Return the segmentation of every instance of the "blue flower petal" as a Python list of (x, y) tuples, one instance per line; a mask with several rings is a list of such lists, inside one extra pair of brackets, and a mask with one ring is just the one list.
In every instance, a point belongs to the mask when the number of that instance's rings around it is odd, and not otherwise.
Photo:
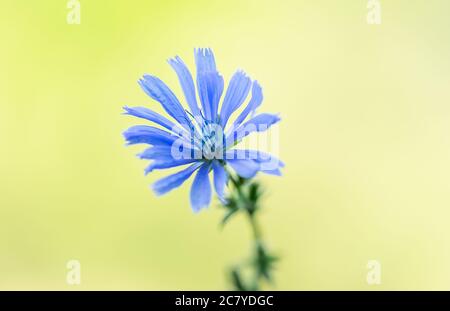
[(186, 125), (184, 124), (190, 125), (190, 120), (189, 120), (185, 111), (173, 92), (158, 78), (150, 75), (144, 75), (143, 79), (140, 80), (139, 83), (143, 90), (152, 98), (156, 100), (161, 103), (166, 112), (181, 124)]
[(181, 86), (185, 96), (186, 101), (194, 117), (200, 116), (200, 112), (199, 108), (197, 104), (195, 89), (193, 79), (189, 70), (185, 64), (180, 57), (176, 56), (175, 58), (168, 61), (169, 63), (175, 71), (178, 77)]
[[(158, 159), (189, 159), (194, 158), (194, 153), (193, 155), (194, 150), (184, 143), (183, 147), (184, 153), (178, 152), (171, 150), (176, 146), (172, 145), (158, 145), (148, 148), (141, 153), (140, 152), (137, 156), (141, 159), (153, 160)], [(201, 152), (199, 151), (196, 150), (196, 152)]]
[(261, 151), (253, 150), (232, 149), (226, 151), (226, 157), (227, 161), (234, 159), (238, 159), (251, 160), (255, 161), (259, 166), (258, 170), (264, 173), (272, 175), (281, 176), (282, 174), (280, 168), (283, 168), (285, 166), (284, 163), (274, 156), (270, 154)]
[(165, 169), (179, 166), (188, 164), (197, 161), (194, 159), (185, 159), (175, 160), (170, 156), (165, 159), (160, 159), (156, 160), (149, 165), (145, 170), (145, 175), (149, 174), (151, 172), (155, 169)]
[(261, 169), (260, 171), (267, 174), (277, 176), (282, 176), (281, 170), (280, 169), (268, 170)]
[(217, 115), (219, 102), (223, 92), (224, 86), (224, 81), (222, 76), (218, 73), (213, 53), (210, 49), (195, 49), (195, 58), (197, 70), (197, 86), (204, 116), (208, 121), (214, 121)]
[(147, 160), (154, 159), (165, 159), (169, 157), (171, 157), (172, 147), (170, 146), (165, 145), (162, 145), (158, 146), (153, 146), (149, 148), (148, 148), (138, 155), (139, 158), (144, 159), (149, 159)]
[(234, 111), (240, 107), (246, 98), (249, 92), (251, 84), (250, 78), (246, 76), (244, 72), (239, 71), (234, 74), (229, 83), (221, 109), (220, 115), (221, 123), (222, 127), (225, 128), (229, 118)]
[(232, 150), (227, 150), (225, 155), (227, 160), (228, 159), (250, 159), (255, 161), (261, 164), (262, 163), (272, 162), (277, 165), (275, 166), (278, 168), (282, 168), (286, 165), (283, 162), (276, 157), (272, 155), (265, 152), (255, 150), (247, 149), (230, 149)]
[(140, 118), (145, 119), (158, 124), (166, 128), (167, 129), (171, 130), (175, 127), (174, 123), (163, 116), (147, 108), (143, 107), (129, 107), (125, 106), (124, 109), (126, 111), (125, 114), (134, 116)]
[(190, 193), (190, 198), (191, 206), (194, 212), (198, 212), (203, 208), (208, 207), (211, 201), (212, 195), (211, 187), (209, 179), (209, 172), (210, 164), (203, 164), (203, 165), (198, 172), (193, 182)]
[(150, 126), (142, 125), (134, 126), (126, 130), (123, 134), (125, 138), (129, 145), (143, 143), (154, 145), (170, 145), (176, 141), (177, 137), (172, 135), (164, 130)]
[(198, 169), (202, 164), (201, 162), (198, 162), (181, 171), (161, 179), (154, 183), (152, 187), (154, 192), (158, 195), (164, 194), (180, 186), (192, 175), (194, 171)]
[(221, 202), (226, 202), (225, 197), (225, 188), (228, 180), (228, 176), (223, 166), (216, 161), (213, 162), (214, 180), (214, 185), (216, 193)]
[(266, 130), (281, 120), (281, 119), (278, 115), (263, 113), (254, 117), (237, 128), (227, 135), (226, 142), (226, 146), (229, 147), (233, 146), (237, 142), (238, 142), (245, 137), (254, 132), (261, 132)]
[(262, 88), (261, 87), (256, 80), (255, 82), (254, 80), (252, 87), (252, 95), (251, 99), (249, 103), (244, 109), (234, 122), (232, 128), (236, 129), (246, 118), (249, 114), (253, 113), (261, 104), (263, 100)]
[(212, 50), (208, 48), (204, 49), (205, 48), (194, 49), (194, 53), (197, 70), (197, 74), (201, 72), (213, 72), (217, 71), (216, 66), (215, 59)]
[(207, 120), (215, 122), (216, 117), (217, 115), (219, 102), (223, 92), (224, 85), (224, 81), (222, 77), (216, 72), (202, 72), (197, 74), (197, 83), (198, 87), (199, 95), (204, 113)]
[(256, 175), (260, 168), (259, 164), (255, 161), (253, 160), (229, 159), (231, 160), (227, 160), (227, 163), (235, 170), (238, 175), (244, 178), (252, 178)]

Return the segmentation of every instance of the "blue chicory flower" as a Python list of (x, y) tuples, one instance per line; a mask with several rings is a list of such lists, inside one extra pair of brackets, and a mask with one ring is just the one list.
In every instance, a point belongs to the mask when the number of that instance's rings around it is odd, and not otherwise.
[[(208, 174), (213, 171), (213, 182), (216, 194), (221, 201), (226, 202), (225, 193), (228, 177), (225, 167), (231, 167), (236, 174), (244, 178), (252, 178), (260, 171), (268, 174), (279, 175), (284, 164), (275, 157), (261, 151), (233, 149), (242, 139), (253, 132), (262, 132), (280, 120), (278, 115), (263, 113), (254, 116), (256, 110), (261, 104), (263, 99), (262, 90), (257, 81), (252, 81), (243, 71), (238, 71), (232, 76), (219, 111), (219, 104), (224, 88), (224, 80), (217, 70), (213, 52), (209, 49), (196, 49), (194, 53), (197, 71), (196, 83), (200, 107), (197, 103), (196, 89), (190, 71), (180, 58), (176, 57), (168, 61), (177, 74), (189, 110), (185, 110), (173, 92), (158, 77), (146, 75), (138, 82), (146, 94), (160, 103), (166, 112), (172, 117), (173, 121), (147, 108), (141, 107), (124, 107), (126, 114), (147, 120), (159, 126), (139, 125), (130, 128), (123, 133), (128, 144), (146, 144), (151, 146), (139, 155), (140, 159), (153, 160), (145, 170), (146, 175), (156, 169), (164, 169), (188, 165), (182, 170), (159, 180), (152, 186), (156, 195), (162, 195), (182, 185), (197, 170), (190, 192), (190, 201), (192, 209), (196, 212), (210, 205), (212, 194), (212, 189)], [(231, 125), (227, 127), (231, 116), (246, 100), (251, 89), (251, 99)]]

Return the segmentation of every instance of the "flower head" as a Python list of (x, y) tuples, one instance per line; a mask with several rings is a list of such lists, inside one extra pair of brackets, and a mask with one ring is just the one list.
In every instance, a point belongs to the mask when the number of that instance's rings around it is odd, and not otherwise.
[[(189, 69), (178, 56), (168, 61), (177, 74), (189, 110), (184, 108), (173, 92), (158, 77), (146, 75), (138, 82), (146, 94), (160, 103), (173, 120), (167, 118), (147, 108), (141, 107), (124, 107), (126, 114), (147, 120), (158, 126), (142, 125), (133, 126), (123, 133), (128, 144), (146, 144), (151, 146), (139, 154), (140, 158), (153, 161), (145, 170), (146, 174), (156, 169), (163, 169), (184, 166), (182, 170), (159, 180), (153, 186), (154, 193), (162, 195), (180, 186), (196, 171), (190, 194), (191, 207), (196, 212), (210, 204), (212, 196), (212, 188), (208, 174), (213, 171), (213, 184), (218, 197), (224, 202), (228, 176), (226, 168), (230, 168), (238, 175), (244, 178), (252, 178), (260, 171), (268, 174), (281, 175), (280, 168), (285, 165), (275, 157), (260, 151), (234, 148), (243, 138), (254, 132), (264, 131), (280, 120), (278, 115), (264, 113), (255, 115), (255, 111), (261, 104), (263, 99), (262, 90), (257, 81), (252, 81), (243, 71), (238, 71), (232, 76), (219, 109), (219, 105), (224, 91), (224, 80), (217, 70), (213, 52), (209, 49), (196, 49), (194, 54), (197, 72), (196, 87)], [(251, 99), (230, 125), (230, 117), (242, 106), (251, 90)]]

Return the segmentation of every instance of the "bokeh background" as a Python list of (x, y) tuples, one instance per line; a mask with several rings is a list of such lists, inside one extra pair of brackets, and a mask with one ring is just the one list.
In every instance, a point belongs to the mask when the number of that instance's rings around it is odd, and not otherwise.
[[(66, 24), (66, 0), (2, 0), (0, 6), (0, 255), (0, 289), (113, 289), (184, 290), (229, 289), (224, 269), (248, 256), (251, 235), (244, 219), (236, 218), (220, 231), (221, 210), (216, 202), (210, 209), (194, 215), (188, 205), (189, 182), (180, 189), (157, 199), (148, 186), (168, 172), (159, 172), (143, 177), (144, 162), (134, 157), (139, 148), (125, 148), (121, 132), (137, 120), (121, 115), (121, 106), (145, 105), (161, 111), (160, 107), (140, 90), (136, 80), (146, 72), (162, 77), (182, 99), (176, 76), (165, 60), (177, 54), (194, 70), (193, 47), (213, 47), (220, 71), (227, 81), (236, 69), (243, 69), (264, 86), (264, 111), (282, 113), (280, 155), (287, 165), (282, 178), (259, 176), (267, 189), (261, 221), (270, 247), (282, 256), (276, 275), (275, 290), (377, 290), (450, 289), (450, 87), (450, 2), (446, 0), (382, 0), (382, 25), (367, 25), (367, 0), (268, 1), (264, 0), (184, 1), (81, 0), (81, 25)], [(66, 262), (73, 258), (81, 262), (81, 286), (66, 285)], [(367, 261), (374, 259), (382, 264), (382, 284), (367, 285)]]

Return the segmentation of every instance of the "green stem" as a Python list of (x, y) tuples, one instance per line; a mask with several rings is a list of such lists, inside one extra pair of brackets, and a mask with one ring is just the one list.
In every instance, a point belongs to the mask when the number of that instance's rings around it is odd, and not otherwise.
[[(253, 234), (254, 243), (253, 248), (254, 259), (253, 257), (251, 260), (252, 263), (257, 261), (258, 260), (257, 256), (258, 250), (257, 252), (258, 248), (262, 243), (262, 236), (261, 231), (254, 213), (248, 213), (249, 219)], [(256, 268), (253, 274), (253, 278), (252, 287), (251, 289), (255, 290), (259, 290), (260, 287), (259, 282), (259, 273)]]
[(260, 242), (262, 238), (262, 234), (255, 215), (256, 214), (248, 213), (251, 226), (255, 243), (256, 243)]
[(234, 187), (235, 193), (231, 193), (228, 202), (225, 206), (228, 210), (227, 214), (224, 218), (223, 223), (226, 223), (232, 215), (243, 212), (247, 215), (253, 237), (253, 249), (251, 261), (252, 279), (245, 282), (242, 278), (239, 266), (232, 270), (232, 278), (235, 288), (239, 290), (259, 290), (261, 281), (264, 279), (271, 282), (271, 274), (273, 267), (273, 263), (278, 259), (267, 251), (262, 240), (262, 232), (257, 219), (257, 215), (259, 210), (260, 189), (259, 185), (255, 182), (236, 177), (228, 171), (229, 178)]

